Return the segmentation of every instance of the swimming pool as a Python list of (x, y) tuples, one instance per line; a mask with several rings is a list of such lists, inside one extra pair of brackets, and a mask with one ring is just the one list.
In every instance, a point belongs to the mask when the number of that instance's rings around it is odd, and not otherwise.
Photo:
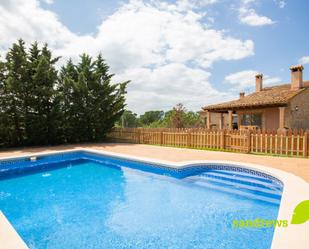
[(282, 190), (282, 185), (279, 180), (263, 173), (238, 167), (231, 167), (227, 165), (201, 165), (179, 169), (85, 152), (79, 151), (38, 157), (33, 160), (26, 158), (0, 162), (0, 209), (5, 215), (30, 248), (201, 248), (205, 249), (222, 248), (238, 248), (263, 249), (270, 248), (274, 230), (273, 228), (233, 228), (232, 224), (233, 220), (253, 220), (258, 219), (273, 220), (277, 218)]

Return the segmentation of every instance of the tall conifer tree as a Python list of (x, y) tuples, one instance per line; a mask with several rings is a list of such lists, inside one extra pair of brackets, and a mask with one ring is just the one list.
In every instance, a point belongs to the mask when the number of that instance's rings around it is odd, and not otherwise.
[(86, 54), (81, 55), (79, 63), (75, 64), (70, 60), (62, 67), (59, 73), (56, 69), (56, 64), (60, 58), (53, 56), (47, 45), (40, 48), (36, 42), (30, 45), (29, 51), (25, 49), (25, 43), (20, 39), (8, 52), (4, 61), (0, 63), (0, 146), (45, 145), (59, 143), (68, 143), (98, 141), (102, 141), (106, 133), (120, 117), (125, 105), (125, 90), (128, 82), (113, 84), (112, 79), (113, 75), (109, 73), (109, 68), (100, 54), (95, 60)]
[(6, 69), (6, 76), (4, 80), (3, 87), (3, 96), (1, 96), (2, 102), (3, 114), (5, 117), (3, 126), (5, 126), (6, 131), (5, 135), (10, 144), (15, 146), (22, 145), (25, 143), (26, 136), (25, 131), (25, 118), (27, 111), (27, 99), (29, 78), (28, 69), (27, 54), (25, 48), (25, 44), (21, 39), (16, 43), (14, 43), (12, 47), (7, 54), (6, 59), (5, 65)]

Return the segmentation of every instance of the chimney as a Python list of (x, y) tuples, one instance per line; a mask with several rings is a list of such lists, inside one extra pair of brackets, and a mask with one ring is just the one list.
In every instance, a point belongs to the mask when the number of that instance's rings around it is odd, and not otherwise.
[(297, 90), (302, 88), (303, 86), (303, 77), (302, 73), (303, 69), (304, 69), (302, 65), (295, 65), (290, 67), (291, 73), (291, 89), (293, 90)]
[(240, 92), (239, 96), (241, 100), (242, 99), (245, 97), (245, 92)]
[(259, 73), (261, 74), (256, 74), (255, 79), (256, 77), (256, 92), (258, 92), (262, 91), (263, 87), (263, 74)]

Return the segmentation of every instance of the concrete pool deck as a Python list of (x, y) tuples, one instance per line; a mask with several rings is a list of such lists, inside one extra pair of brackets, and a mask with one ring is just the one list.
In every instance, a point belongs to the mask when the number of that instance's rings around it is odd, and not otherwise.
[[(272, 175), (281, 180), (284, 184), (284, 190), (282, 196), (278, 219), (290, 221), (293, 214), (293, 211), (297, 204), (304, 200), (309, 200), (309, 160), (301, 158), (285, 158), (232, 153), (175, 148), (145, 145), (123, 144), (84, 144), (86, 145), (45, 147), (35, 148), (27, 148), (0, 152), (0, 158), (29, 156), (35, 154), (56, 153), (61, 151), (80, 150), (92, 151), (101, 154), (112, 155), (132, 159), (151, 162), (176, 168), (189, 166), (204, 163), (224, 163), (258, 170)], [(272, 249), (283, 249), (287, 248), (303, 249), (307, 248), (309, 241), (308, 233), (309, 229), (309, 222), (298, 225), (289, 224), (288, 228), (276, 228), (275, 231), (272, 245)], [(16, 241), (20, 239), (17, 234), (12, 233), (9, 237), (4, 237), (0, 232), (0, 241), (1, 249), (14, 249), (5, 245), (9, 245), (8, 240)], [(4, 227), (6, 223), (0, 215), (0, 227)], [(8, 226), (8, 231), (13, 229)]]

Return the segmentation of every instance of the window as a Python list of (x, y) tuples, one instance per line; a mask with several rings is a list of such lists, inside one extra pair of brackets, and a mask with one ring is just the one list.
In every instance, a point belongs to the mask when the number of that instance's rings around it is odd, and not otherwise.
[(257, 126), (261, 128), (262, 126), (262, 114), (260, 113), (249, 113), (247, 114), (243, 114), (242, 118), (241, 125), (248, 126)]

